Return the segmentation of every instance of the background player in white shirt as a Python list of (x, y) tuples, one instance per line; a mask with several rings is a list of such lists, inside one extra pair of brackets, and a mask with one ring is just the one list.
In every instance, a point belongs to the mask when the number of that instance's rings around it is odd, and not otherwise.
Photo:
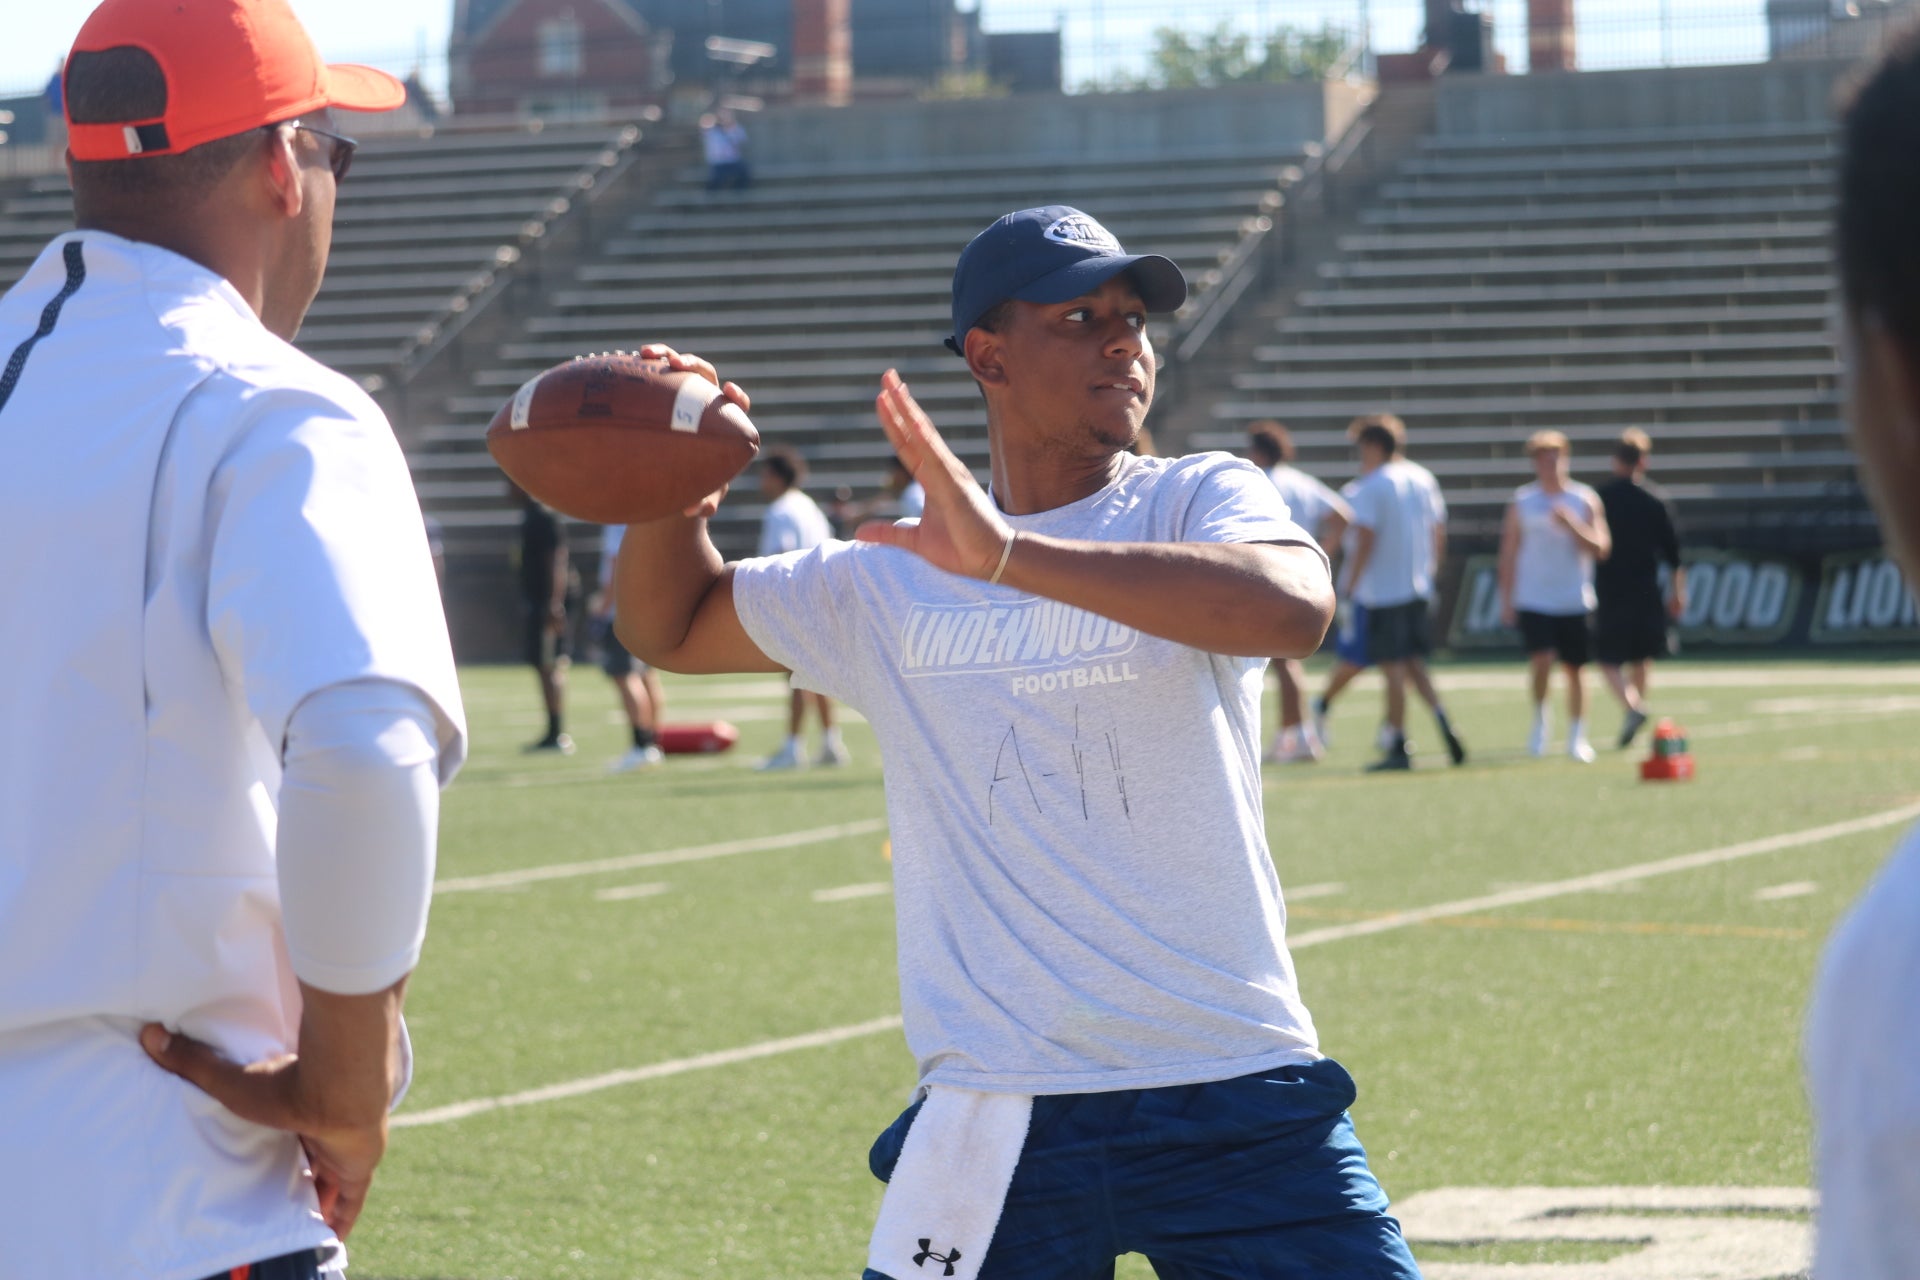
[[(804, 459), (789, 446), (773, 446), (763, 453), (759, 466), (759, 485), (762, 496), (769, 500), (756, 553), (764, 557), (814, 547), (834, 537), (832, 526), (814, 500), (801, 489), (807, 471)], [(815, 707), (821, 726), (821, 746), (813, 762), (826, 767), (848, 764), (852, 757), (835, 722), (832, 701), (824, 694), (794, 686), (790, 691), (788, 734), (781, 748), (759, 765), (762, 770), (795, 769), (807, 764), (803, 743), (806, 708)]]
[[(1264, 420), (1249, 424), (1248, 458), (1268, 474), (1297, 524), (1313, 533), (1323, 548), (1339, 546), (1351, 520), (1352, 511), (1345, 499), (1319, 480), (1294, 466), (1295, 448), (1289, 432), (1278, 421)], [(1325, 748), (1315, 724), (1306, 720), (1304, 704), (1304, 670), (1299, 659), (1276, 659), (1271, 663), (1279, 685), (1279, 723), (1265, 758), (1275, 763), (1309, 763), (1321, 759)]]
[(1393, 414), (1358, 417), (1348, 429), (1359, 453), (1361, 475), (1351, 488), (1353, 550), (1342, 570), (1355, 601), (1366, 608), (1367, 654), (1385, 677), (1387, 735), (1381, 759), (1368, 768), (1374, 772), (1411, 769), (1411, 754), (1405, 731), (1406, 688), (1411, 683), (1431, 709), (1453, 765), (1464, 764), (1467, 753), (1432, 682), (1427, 662), (1432, 650), (1430, 611), (1438, 566), (1444, 560), (1447, 508), (1437, 481), (1427, 469), (1403, 457), (1405, 425)]
[(1536, 758), (1545, 754), (1548, 736), (1546, 701), (1553, 662), (1557, 657), (1566, 672), (1569, 725), (1566, 752), (1576, 762), (1591, 763), (1596, 756), (1586, 736), (1584, 668), (1591, 656), (1591, 614), (1595, 606), (1594, 563), (1610, 554), (1611, 540), (1602, 503), (1593, 488), (1569, 478), (1569, 444), (1562, 432), (1541, 430), (1528, 439), (1527, 449), (1538, 479), (1517, 490), (1504, 516), (1498, 571), (1504, 625), (1518, 625), (1529, 662), (1530, 693), (1534, 711), (1527, 751)]
[(918, 518), (924, 510), (925, 492), (899, 457), (889, 456), (886, 476), (879, 492), (864, 500), (853, 500), (850, 489), (842, 486), (833, 507), (833, 522), (838, 529), (847, 530), (866, 518), (890, 515), (900, 518)]
[[(1118, 1252), (1141, 1251), (1168, 1273), (1227, 1279), (1317, 1274), (1409, 1280), (1418, 1274), (1346, 1120), (1352, 1081), (1318, 1050), (1284, 944), (1284, 909), (1265, 837), (1258, 754), (1259, 699), (1266, 658), (1312, 652), (1333, 608), (1326, 559), (1256, 467), (1218, 453), (1167, 460), (1129, 455), (1155, 386), (1146, 314), (1177, 309), (1186, 287), (1170, 260), (1130, 256), (1087, 214), (1058, 205), (1006, 215), (966, 247), (955, 275), (952, 340), (987, 398), (993, 491), (983, 492), (891, 371), (876, 404), (889, 438), (928, 488), (921, 521), (863, 525), (859, 541), (724, 566), (696, 517), (631, 528), (619, 568), (620, 624), (635, 652), (672, 670), (786, 670), (861, 707), (884, 752), (906, 1032), (928, 1094), (876, 1142), (870, 1162), (892, 1182), (869, 1255), (867, 1280), (911, 1280), (931, 1260), (985, 1280), (1042, 1280), (1109, 1274)], [(940, 1227), (963, 1209), (970, 1233)]]
[(461, 704), (421, 516), (403, 457), (380, 410), (356, 385), (289, 346), (325, 271), (336, 190), (353, 154), (327, 107), (396, 108), (405, 91), (383, 72), (324, 66), (282, 0), (107, 0), (84, 24), (65, 69), (76, 230), (55, 239), (0, 305), (0, 536), (11, 546), (0, 653), (19, 678), (0, 683), (0, 1274), (40, 1280), (198, 1280), (212, 1274), (314, 1277), (353, 1226), (385, 1146), (387, 1111), (408, 1070), (400, 1002), (424, 937), (440, 791), (466, 750)]
[[(1920, 1252), (1920, 1020), (1914, 1016), (1920, 964), (1920, 832), (1910, 834), (1840, 926), (1825, 951), (1808, 1018), (1805, 1051), (1815, 1129), (1815, 1167), (1819, 1193), (1813, 1273), (1817, 1280), (1903, 1280), (1914, 1275)], [(1920, 32), (1910, 26), (1859, 84), (1844, 111), (1836, 225), (1849, 416), (1863, 480), (1873, 500), (1887, 548), (1902, 565), (1908, 584), (1920, 578), (1920, 364), (1920, 266), (1916, 217), (1920, 209)]]

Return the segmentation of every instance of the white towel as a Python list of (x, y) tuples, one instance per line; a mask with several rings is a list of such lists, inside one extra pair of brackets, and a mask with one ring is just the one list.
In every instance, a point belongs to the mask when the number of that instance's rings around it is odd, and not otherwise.
[(870, 1245), (867, 1267), (898, 1280), (975, 1280), (997, 1226), (1012, 1177), (1027, 1136), (1033, 1097), (934, 1086), (913, 1122), (886, 1191)]

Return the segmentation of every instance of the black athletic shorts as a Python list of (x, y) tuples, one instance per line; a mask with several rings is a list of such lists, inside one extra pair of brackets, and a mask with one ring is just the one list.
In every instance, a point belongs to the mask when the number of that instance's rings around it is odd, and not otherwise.
[(525, 662), (540, 669), (550, 667), (571, 656), (570, 636), (572, 619), (557, 633), (548, 628), (545, 608), (528, 603), (526, 610), (524, 649)]
[(1367, 655), (1372, 663), (1392, 662), (1428, 656), (1432, 650), (1428, 602), (1422, 598), (1401, 605), (1369, 607), (1367, 611)]
[(618, 637), (611, 618), (597, 618), (592, 625), (595, 640), (599, 647), (601, 668), (612, 679), (622, 679), (637, 671), (644, 676), (649, 669), (646, 664), (640, 662), (627, 650)]
[(1525, 650), (1529, 655), (1550, 650), (1565, 664), (1576, 667), (1586, 665), (1591, 659), (1590, 617), (1586, 614), (1570, 615), (1554, 615), (1521, 610), (1517, 616)]
[(1598, 662), (1611, 666), (1625, 665), (1670, 656), (1674, 650), (1673, 636), (1664, 602), (1656, 598), (1627, 604), (1603, 605), (1596, 615), (1595, 651)]

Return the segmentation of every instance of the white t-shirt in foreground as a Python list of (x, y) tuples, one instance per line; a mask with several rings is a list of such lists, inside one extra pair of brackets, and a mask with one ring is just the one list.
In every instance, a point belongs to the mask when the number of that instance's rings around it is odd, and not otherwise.
[(1561, 493), (1549, 495), (1536, 482), (1517, 489), (1513, 501), (1520, 529), (1520, 541), (1515, 564), (1513, 604), (1516, 609), (1556, 616), (1574, 616), (1591, 612), (1596, 606), (1594, 557), (1552, 513), (1558, 507), (1584, 523), (1591, 523), (1602, 506), (1593, 488), (1570, 480)]
[[(195, 263), (155, 247), (87, 230), (57, 238), (0, 305), (7, 355), (38, 330), (0, 415), (0, 540), (22, 552), (8, 560), (9, 609), (0, 611), (0, 656), (17, 677), (0, 683), (0, 1200), (0, 1274), (46, 1280), (191, 1280), (328, 1241), (294, 1136), (248, 1124), (149, 1061), (135, 1039), (142, 1021), (164, 1021), (245, 1062), (292, 1049), (301, 1006), (282, 921), (276, 852), (282, 753), (305, 704), (320, 692), (364, 680), (404, 687), (432, 708), (435, 764), (443, 782), (462, 762), (466, 736), (444, 618), (407, 467), (382, 413), (358, 388), (267, 332), (231, 285)], [(322, 944), (312, 959), (374, 981), (411, 960), (404, 952), (363, 973), (352, 956)]]
[(1817, 1280), (1912, 1280), (1920, 1252), (1920, 926), (1920, 831), (1911, 833), (1835, 931), (1825, 950), (1809, 1011), (1805, 1053), (1815, 1125), (1816, 1179), (1820, 1195), (1813, 1274)]
[[(939, 571), (905, 550), (835, 541), (812, 550), (737, 565), (733, 598), (749, 635), (804, 686), (856, 706), (871, 722), (885, 758), (905, 1030), (924, 1082), (1014, 1093), (1088, 1092), (1218, 1080), (1320, 1056), (1284, 941), (1285, 911), (1266, 840), (1259, 755), (1263, 660), (1220, 656), (1159, 639), (1078, 609)], [(1008, 520), (1017, 529), (1052, 536), (1122, 542), (1273, 542), (1312, 546), (1260, 469), (1221, 453), (1170, 459), (1127, 457), (1114, 484), (1070, 506)]]
[(1447, 520), (1447, 509), (1437, 481), (1426, 468), (1398, 456), (1357, 479), (1349, 488), (1354, 527), (1374, 531), (1374, 547), (1363, 574), (1353, 586), (1353, 599), (1369, 608), (1388, 608), (1430, 598), (1435, 591), (1434, 533)]
[(812, 498), (797, 488), (791, 488), (770, 503), (765, 512), (757, 554), (763, 556), (812, 548), (834, 537), (831, 523)]

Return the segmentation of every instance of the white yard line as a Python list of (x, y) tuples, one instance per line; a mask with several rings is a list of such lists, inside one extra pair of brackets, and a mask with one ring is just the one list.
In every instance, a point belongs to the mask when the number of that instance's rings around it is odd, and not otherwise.
[(1755, 901), (1769, 902), (1809, 896), (1819, 891), (1818, 883), (1812, 881), (1795, 881), (1767, 887), (1757, 890), (1752, 896)]
[[(1288, 939), (1291, 950), (1397, 930), (1430, 921), (1581, 893), (1611, 889), (1642, 880), (1883, 829), (1920, 817), (1920, 800), (1858, 818), (1554, 882), (1531, 885), (1303, 933)], [(390, 1123), (395, 1129), (440, 1124), (497, 1110), (569, 1098), (624, 1085), (840, 1043), (901, 1028), (902, 1017), (892, 1015), (858, 1023), (589, 1077), (528, 1090), (397, 1115)], [(489, 888), (525, 883), (527, 878), (554, 878), (659, 862), (637, 862), (635, 858), (684, 861), (804, 843), (878, 830), (883, 824), (877, 819), (790, 835), (574, 865), (569, 868), (544, 868), (504, 875), (519, 878), (475, 877), (464, 887)], [(1333, 886), (1307, 886), (1327, 892)]]
[(1400, 929), (1446, 917), (1476, 913), (1585, 892), (1604, 890), (1645, 879), (1724, 863), (1886, 828), (1920, 817), (1920, 801), (1841, 822), (1567, 879), (1511, 889), (1506, 891), (1394, 913), (1366, 920), (1309, 931), (1288, 939), (1290, 951)]
[(1859, 723), (1869, 720), (1913, 713), (1900, 709), (1862, 709), (1817, 716), (1799, 716), (1775, 714), (1767, 718), (1704, 724), (1699, 730), (1687, 730), (1690, 739), (1708, 739), (1743, 736), (1757, 733), (1811, 730)]
[(620, 1086), (711, 1068), (727, 1066), (805, 1049), (823, 1047), (900, 1028), (903, 1020), (896, 1014), (863, 1022), (629, 1069), (619, 1070), (554, 1085), (397, 1115), (389, 1123), (395, 1129), (446, 1123), (497, 1110), (565, 1099)]
[(1338, 881), (1283, 888), (1284, 899), (1288, 902), (1301, 902), (1324, 897), (1336, 896), (1347, 891), (1347, 885)]
[(657, 896), (669, 892), (671, 885), (664, 883), (642, 883), (632, 885), (604, 888), (595, 892), (594, 896), (597, 901), (608, 902), (626, 901)]
[(540, 882), (666, 865), (714, 859), (742, 854), (798, 847), (885, 830), (885, 820), (876, 818), (783, 834), (579, 862), (549, 865), (505, 872), (439, 880), (434, 887), (435, 894), (504, 889)]
[(824, 889), (814, 891), (810, 896), (815, 903), (829, 903), (889, 895), (892, 891), (891, 882), (869, 882)]

